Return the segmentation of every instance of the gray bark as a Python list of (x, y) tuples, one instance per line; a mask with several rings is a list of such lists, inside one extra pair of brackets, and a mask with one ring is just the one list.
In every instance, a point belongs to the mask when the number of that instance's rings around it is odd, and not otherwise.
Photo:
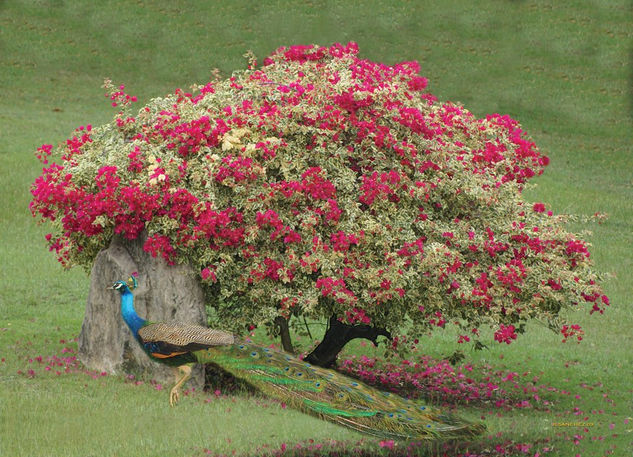
[[(140, 316), (153, 322), (174, 322), (206, 324), (206, 318), (204, 294), (194, 271), (186, 265), (169, 266), (161, 257), (154, 258), (143, 250), (144, 237), (132, 241), (116, 236), (109, 247), (99, 253), (95, 260), (91, 273), (91, 280), (85, 315), (79, 339), (79, 357), (83, 364), (91, 369), (113, 373), (126, 373), (164, 383), (172, 383), (175, 379), (174, 369), (152, 360), (145, 354), (122, 319), (120, 308), (120, 296), (118, 292), (106, 289), (118, 280), (127, 280), (133, 271), (138, 273), (139, 287), (133, 291), (135, 308)], [(194, 369), (191, 379), (185, 388), (194, 387), (198, 389), (204, 385), (204, 374), (201, 366)]]

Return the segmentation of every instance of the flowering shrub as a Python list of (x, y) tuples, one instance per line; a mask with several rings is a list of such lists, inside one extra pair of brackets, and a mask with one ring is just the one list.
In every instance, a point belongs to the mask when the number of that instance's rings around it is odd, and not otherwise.
[[(153, 100), (135, 114), (131, 107), (136, 99), (107, 81), (107, 96), (120, 110), (111, 123), (98, 127), (81, 127), (58, 150), (44, 144), (36, 153), (47, 166), (32, 186), (31, 212), (55, 227), (47, 240), (63, 265), (90, 267), (97, 253), (116, 235), (135, 240), (143, 235), (146, 250), (170, 263), (187, 262), (195, 267), (224, 326), (233, 328), (270, 323), (278, 316), (326, 317), (335, 314), (349, 323), (378, 325), (395, 334), (406, 324), (409, 337), (454, 323), (463, 329), (459, 342), (476, 341), (481, 325), (493, 326), (495, 340), (505, 344), (514, 341), (528, 319), (542, 319), (567, 338), (581, 338), (581, 327), (562, 322), (559, 314), (566, 308), (588, 305), (591, 312), (601, 312), (608, 303), (591, 268), (587, 243), (564, 229), (565, 217), (552, 214), (543, 203), (526, 203), (520, 193), (529, 179), (542, 173), (548, 162), (514, 119), (496, 113), (479, 119), (460, 105), (440, 102), (428, 91), (416, 61), (390, 66), (359, 58), (355, 43), (330, 47), (296, 46), (278, 49), (259, 66), (252, 59), (248, 68), (229, 78)], [(47, 163), (53, 154), (58, 162)]]

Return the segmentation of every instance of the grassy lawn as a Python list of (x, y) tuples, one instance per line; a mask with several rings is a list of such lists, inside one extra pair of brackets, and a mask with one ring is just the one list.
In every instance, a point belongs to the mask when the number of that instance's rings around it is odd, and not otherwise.
[[(629, 1), (406, 1), (364, 0), (340, 1), (137, 1), (69, 2), (1, 0), (0, 5), (0, 249), (0, 456), (172, 456), (218, 454), (259, 455), (263, 451), (326, 443), (342, 455), (362, 445), (371, 456), (384, 452), (377, 441), (303, 415), (257, 397), (192, 393), (177, 409), (168, 407), (166, 386), (91, 372), (77, 364), (75, 337), (79, 334), (90, 281), (82, 270), (63, 271), (43, 242), (46, 228), (37, 226), (28, 211), (29, 186), (42, 169), (33, 152), (41, 143), (61, 143), (78, 125), (105, 123), (114, 114), (100, 87), (106, 76), (139, 97), (141, 102), (208, 80), (216, 67), (225, 75), (245, 65), (244, 52), (250, 49), (261, 59), (280, 45), (357, 41), (363, 57), (387, 63), (417, 59), (430, 82), (429, 90), (443, 100), (459, 101), (478, 116), (497, 112), (517, 118), (552, 162), (527, 195), (530, 200), (547, 202), (555, 212), (590, 216), (600, 211), (610, 217), (601, 223), (574, 223), (574, 230), (589, 230), (596, 267), (614, 277), (605, 285), (612, 305), (603, 316), (572, 316), (587, 332), (582, 344), (561, 344), (559, 336), (534, 323), (517, 343), (465, 354), (477, 377), (486, 366), (505, 374), (513, 372), (536, 390), (517, 396), (545, 398), (548, 406), (497, 408), (493, 405), (459, 406), (458, 412), (469, 418), (484, 416), (491, 438), (482, 444), (510, 442), (525, 445), (516, 455), (621, 456), (633, 454), (633, 278), (633, 134), (632, 54), (633, 26)], [(453, 334), (438, 334), (424, 342), (423, 352), (438, 359), (458, 349)], [(381, 355), (381, 350), (355, 344), (348, 352)]]

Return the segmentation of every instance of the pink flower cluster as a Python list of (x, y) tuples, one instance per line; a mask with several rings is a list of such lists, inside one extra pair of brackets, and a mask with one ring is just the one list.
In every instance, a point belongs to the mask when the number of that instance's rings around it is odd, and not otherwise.
[[(231, 129), (222, 118), (211, 120), (207, 115), (191, 122), (177, 123), (180, 119), (180, 115), (176, 113), (164, 112), (165, 119), (158, 122), (154, 127), (155, 132), (154, 135), (159, 134), (166, 143), (167, 149), (176, 149), (181, 156), (186, 157), (198, 154), (203, 147), (214, 147), (218, 145), (222, 136)], [(163, 124), (167, 119), (169, 123)]]
[(578, 342), (582, 341), (584, 332), (579, 325), (575, 324), (570, 325), (562, 325), (561, 332), (563, 336), (563, 342), (566, 342), (570, 337), (575, 337)]
[(108, 91), (105, 95), (105, 97), (110, 99), (113, 107), (116, 107), (120, 105), (128, 105), (132, 103), (137, 102), (137, 97), (129, 95), (125, 91), (125, 86), (121, 85), (117, 88), (113, 87), (110, 81), (106, 81), (105, 87)]
[[(326, 277), (319, 277), (316, 282), (316, 288), (320, 290), (322, 296), (332, 298), (338, 303), (347, 303), (353, 305), (358, 301), (358, 297), (352, 291), (348, 289), (346, 282), (342, 278)], [(348, 318), (353, 324), (357, 320), (367, 320), (368, 318), (356, 308), (352, 308), (348, 314)]]
[(518, 337), (515, 331), (515, 327), (512, 325), (505, 326), (504, 324), (500, 324), (500, 328), (494, 334), (494, 339), (500, 343), (506, 342), (505, 343), (509, 344)]

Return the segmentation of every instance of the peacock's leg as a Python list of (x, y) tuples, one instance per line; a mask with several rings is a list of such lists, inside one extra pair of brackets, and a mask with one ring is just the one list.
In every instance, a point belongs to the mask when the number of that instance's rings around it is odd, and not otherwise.
[(177, 381), (173, 387), (170, 392), (170, 396), (169, 401), (172, 408), (179, 401), (180, 393), (180, 389), (185, 382), (189, 379), (191, 375), (192, 369), (191, 365), (187, 364), (178, 367), (178, 371), (183, 375)]

